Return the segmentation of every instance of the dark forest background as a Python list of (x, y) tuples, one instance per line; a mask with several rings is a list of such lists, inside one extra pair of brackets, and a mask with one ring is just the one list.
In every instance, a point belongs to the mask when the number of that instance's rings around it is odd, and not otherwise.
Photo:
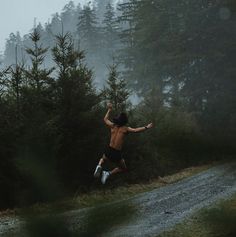
[(156, 126), (147, 132), (127, 136), (124, 153), (129, 169), (127, 174), (116, 178), (109, 184), (108, 188), (126, 183), (134, 183), (147, 181), (160, 175), (164, 175), (188, 166), (235, 156), (236, 122), (236, 4), (234, 0), (138, 0), (120, 1), (117, 5), (108, 0), (96, 1), (84, 6), (75, 6), (73, 2), (69, 2), (60, 14), (56, 13), (46, 25), (36, 24), (29, 34), (21, 37), (19, 33), (11, 33), (7, 41), (4, 54), (1, 58), (0, 83), (0, 208), (22, 206), (41, 201), (50, 201), (79, 192), (86, 192), (101, 187), (93, 178), (94, 169), (109, 139), (109, 130), (102, 124), (108, 100), (114, 104), (113, 116), (123, 110), (129, 112), (129, 126), (142, 126), (152, 121)]

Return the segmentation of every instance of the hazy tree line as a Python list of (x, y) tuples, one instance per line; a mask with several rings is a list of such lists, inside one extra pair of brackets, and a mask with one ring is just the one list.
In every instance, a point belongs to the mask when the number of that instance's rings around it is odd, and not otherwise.
[[(78, 50), (82, 48), (86, 55), (86, 62), (91, 69), (96, 72), (96, 79), (97, 85), (101, 87), (104, 82), (104, 78), (108, 70), (107, 69), (108, 64), (115, 58), (115, 50), (119, 47), (117, 15), (118, 13), (116, 10), (112, 0), (101, 1), (97, 0), (92, 3), (91, 2), (84, 6), (79, 5), (75, 6), (73, 0), (66, 4), (61, 13), (55, 13), (50, 21), (43, 26), (40, 22), (38, 25), (35, 20), (35, 26), (40, 34), (41, 36), (40, 42), (50, 48), (54, 47), (54, 36), (62, 32), (71, 32), (75, 46)], [(26, 66), (30, 64), (30, 58), (25, 51), (25, 47), (31, 47), (32, 45), (29, 34), (25, 35), (22, 38), (19, 32), (15, 34), (12, 32), (7, 40), (4, 54), (3, 65), (8, 66), (14, 64), (16, 52), (15, 47), (17, 46), (18, 50), (17, 55), (18, 60), (23, 62)], [(54, 66), (54, 62), (48, 50), (45, 57), (44, 66), (46, 67), (50, 67)]]
[[(18, 35), (12, 34), (7, 42), (3, 67), (0, 73), (0, 182), (3, 193), (0, 200), (1, 208), (18, 205), (24, 205), (38, 201), (52, 200), (76, 191), (86, 191), (99, 187), (91, 174), (108, 140), (108, 132), (103, 123), (106, 102), (111, 101), (114, 106), (114, 115), (122, 110), (128, 111), (131, 126), (139, 126), (153, 120), (155, 128), (145, 133), (128, 136), (124, 155), (127, 159), (129, 174), (111, 181), (111, 186), (121, 182), (136, 182), (148, 180), (184, 167), (213, 159), (221, 159), (235, 154), (234, 142), (236, 137), (236, 82), (235, 52), (236, 32), (234, 27), (236, 19), (236, 5), (233, 0), (182, 0), (178, 1), (166, 0), (131, 0), (120, 2), (116, 10), (108, 0), (105, 7), (98, 0), (96, 5), (76, 6), (71, 1), (59, 16), (57, 13), (45, 27), (39, 25), (23, 39)], [(128, 100), (132, 90), (139, 95), (140, 103), (132, 106)], [(106, 81), (104, 90), (98, 91), (95, 86), (93, 78), (101, 78), (97, 81)]]

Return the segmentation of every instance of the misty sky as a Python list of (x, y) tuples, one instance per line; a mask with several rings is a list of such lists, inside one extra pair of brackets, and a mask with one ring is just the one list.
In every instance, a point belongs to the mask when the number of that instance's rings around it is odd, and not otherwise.
[[(21, 36), (27, 34), (34, 24), (34, 19), (36, 16), (37, 22), (46, 23), (51, 17), (51, 15), (57, 12), (61, 12), (62, 8), (70, 1), (68, 0), (0, 0), (0, 54), (3, 52), (6, 40), (11, 32), (15, 33), (20, 30)], [(88, 0), (73, 0), (76, 5), (79, 3), (83, 4), (90, 1)]]

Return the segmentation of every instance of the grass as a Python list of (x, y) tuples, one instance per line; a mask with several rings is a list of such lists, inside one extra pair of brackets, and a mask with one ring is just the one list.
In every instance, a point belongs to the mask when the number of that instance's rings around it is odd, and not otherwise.
[(100, 206), (93, 208), (89, 209), (81, 219), (77, 219), (81, 216), (77, 216), (74, 224), (68, 226), (68, 223), (63, 215), (56, 215), (53, 213), (46, 215), (37, 215), (37, 213), (27, 213), (24, 217), (26, 221), (24, 227), (17, 231), (13, 233), (8, 233), (3, 236), (6, 237), (11, 237), (15, 236), (20, 237), (49, 237), (53, 236), (62, 237), (89, 237), (100, 236), (105, 233), (111, 231), (109, 230), (113, 228), (127, 222), (134, 215), (136, 210), (132, 204), (127, 201), (127, 202), (116, 204), (112, 203), (108, 205)]
[(103, 204), (104, 203), (119, 200), (125, 199), (133, 196), (137, 194), (145, 192), (150, 191), (156, 188), (159, 188), (168, 184), (174, 183), (198, 173), (209, 168), (211, 166), (209, 165), (202, 165), (204, 166), (192, 167), (188, 168), (181, 171), (177, 173), (172, 175), (166, 176), (160, 179), (161, 178), (154, 179), (146, 183), (140, 184), (135, 184), (127, 185), (115, 188), (115, 189), (108, 190), (96, 191), (76, 197), (73, 201), (76, 206), (82, 207), (86, 207), (95, 205), (99, 203)]
[(165, 232), (157, 237), (236, 237), (236, 195), (229, 200), (224, 201), (212, 207), (201, 210), (196, 214), (191, 217), (187, 220), (182, 223), (177, 225), (174, 229), (168, 232)]

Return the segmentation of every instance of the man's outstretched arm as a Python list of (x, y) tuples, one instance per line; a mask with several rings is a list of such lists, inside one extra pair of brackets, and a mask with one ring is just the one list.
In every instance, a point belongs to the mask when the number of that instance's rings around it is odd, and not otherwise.
[(104, 121), (107, 126), (112, 127), (114, 126), (114, 122), (113, 124), (109, 119), (109, 115), (112, 109), (112, 104), (109, 103), (108, 106), (108, 110), (104, 118)]
[(147, 126), (135, 128), (128, 127), (127, 130), (128, 132), (139, 133), (137, 132), (142, 132), (149, 129), (153, 127), (153, 124), (151, 123), (150, 122)]

